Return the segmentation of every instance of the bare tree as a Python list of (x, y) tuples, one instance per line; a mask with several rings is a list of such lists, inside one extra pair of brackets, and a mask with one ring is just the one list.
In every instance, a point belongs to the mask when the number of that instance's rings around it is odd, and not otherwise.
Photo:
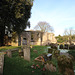
[(75, 37), (75, 30), (74, 30), (71, 28), (67, 29), (65, 29), (64, 34), (64, 36), (68, 39), (66, 39), (71, 45), (74, 35)]
[(45, 22), (40, 22), (33, 28), (36, 30), (38, 30), (44, 32), (53, 32), (53, 27), (48, 24), (50, 23), (48, 23), (44, 21)]

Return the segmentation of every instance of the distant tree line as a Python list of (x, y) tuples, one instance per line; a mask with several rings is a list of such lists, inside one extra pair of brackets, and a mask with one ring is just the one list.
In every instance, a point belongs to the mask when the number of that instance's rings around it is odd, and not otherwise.
[(75, 40), (75, 29), (74, 31), (71, 27), (70, 29), (65, 29), (64, 34), (63, 36), (59, 35), (56, 37), (58, 43), (64, 43), (62, 42), (66, 43), (69, 42), (71, 45), (73, 40), (74, 42)]

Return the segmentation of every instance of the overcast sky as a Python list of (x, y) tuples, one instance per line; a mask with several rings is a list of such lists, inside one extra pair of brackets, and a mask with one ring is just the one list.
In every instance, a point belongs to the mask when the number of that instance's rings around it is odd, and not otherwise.
[(34, 2), (31, 12), (32, 13), (31, 16), (30, 20), (31, 24), (31, 28), (29, 29), (33, 29), (35, 26), (35, 24), (36, 26), (38, 22), (41, 21), (46, 21), (47, 22), (54, 28), (54, 32), (56, 36), (60, 34), (61, 35), (63, 35), (64, 30), (71, 27), (71, 28), (75, 29), (75, 0), (34, 0)]

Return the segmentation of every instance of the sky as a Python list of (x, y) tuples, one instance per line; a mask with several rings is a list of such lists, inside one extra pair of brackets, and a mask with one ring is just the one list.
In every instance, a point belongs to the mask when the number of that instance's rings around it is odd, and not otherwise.
[(54, 28), (54, 32), (55, 36), (56, 36), (60, 35), (58, 34), (63, 35), (65, 29), (67, 29), (71, 28), (75, 29), (75, 0), (34, 0), (33, 6), (31, 12), (31, 19), (30, 17), (31, 28), (29, 29), (34, 29), (34, 28), (38, 23), (38, 22), (42, 21), (46, 21), (47, 22)]

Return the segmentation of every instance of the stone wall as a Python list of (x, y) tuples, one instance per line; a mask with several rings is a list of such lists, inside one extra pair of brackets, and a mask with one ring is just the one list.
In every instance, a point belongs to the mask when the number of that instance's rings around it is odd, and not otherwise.
[[(54, 34), (52, 33), (47, 33), (46, 31), (46, 33), (35, 31), (24, 31), (26, 32), (22, 32), (21, 37), (21, 44), (22, 46), (24, 41), (24, 43), (27, 42), (27, 45), (42, 45), (40, 44), (45, 45), (49, 43), (57, 43), (57, 41)], [(16, 43), (11, 43), (11, 45), (16, 46), (18, 46), (18, 42)], [(32, 39), (31, 35), (34, 34), (33, 39), (33, 41), (31, 41), (31, 37)], [(42, 35), (42, 43), (41, 40), (41, 33)], [(26, 40), (23, 39), (26, 38)], [(19, 40), (17, 39), (16, 39), (17, 41)]]
[(0, 75), (3, 75), (3, 71), (4, 59), (4, 53), (2, 52), (0, 52)]
[(11, 58), (12, 57), (12, 53), (11, 50), (8, 50), (7, 52), (7, 56)]

